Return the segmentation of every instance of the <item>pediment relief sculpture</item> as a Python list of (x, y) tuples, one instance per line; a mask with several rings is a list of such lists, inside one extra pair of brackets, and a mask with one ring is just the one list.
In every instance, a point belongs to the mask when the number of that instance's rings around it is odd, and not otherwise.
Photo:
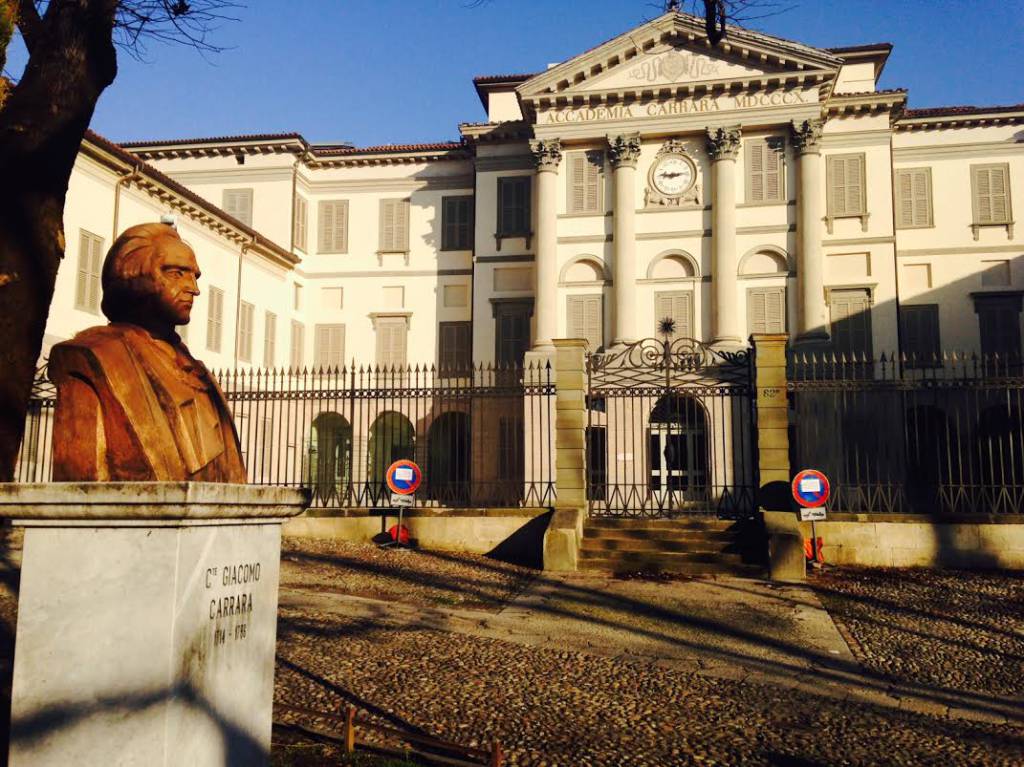
[(765, 69), (737, 63), (718, 56), (712, 56), (682, 47), (663, 46), (659, 49), (641, 54), (606, 74), (588, 81), (582, 91), (612, 91), (642, 89), (661, 86), (730, 80), (735, 79), (740, 80), (765, 74)]
[(130, 227), (117, 238), (104, 260), (101, 276), (103, 294), (101, 309), (111, 323), (87, 329), (52, 348), (47, 369), (57, 389), (53, 438), (53, 477), (55, 481), (201, 481), (246, 483), (246, 475), (237, 433), (225, 398), (206, 366), (193, 357), (174, 329), (188, 323), (201, 274), (193, 251), (170, 225), (153, 223)]
[(645, 193), (645, 206), (650, 207), (669, 206), (680, 207), (701, 206), (701, 185), (697, 183), (699, 172), (698, 167), (692, 158), (686, 142), (678, 139), (670, 139), (663, 144), (656, 155), (648, 172), (648, 181)]

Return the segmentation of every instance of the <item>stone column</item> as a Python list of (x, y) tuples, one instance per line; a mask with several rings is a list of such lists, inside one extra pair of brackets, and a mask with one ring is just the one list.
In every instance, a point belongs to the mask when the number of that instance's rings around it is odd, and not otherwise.
[(793, 124), (793, 140), (798, 159), (797, 255), (798, 311), (797, 342), (826, 342), (829, 337), (824, 288), (824, 261), (821, 244), (825, 199), (820, 143), (823, 123), (819, 120), (808, 120)]
[(562, 156), (561, 145), (558, 139), (531, 140), (530, 145), (537, 166), (535, 203), (537, 226), (535, 240), (534, 286), (535, 294), (535, 305), (534, 309), (535, 331), (534, 349), (552, 349), (552, 340), (557, 334), (557, 175)]
[(613, 279), (614, 302), (613, 307), (613, 342), (616, 346), (628, 344), (637, 340), (635, 266), (636, 261), (635, 244), (635, 174), (641, 146), (639, 134), (607, 136), (609, 147), (609, 158), (614, 178)]
[(707, 147), (712, 163), (712, 281), (713, 286), (712, 315), (713, 343), (730, 347), (742, 345), (744, 333), (739, 309), (736, 244), (736, 159), (740, 150), (741, 135), (739, 126), (707, 129)]
[(555, 363), (555, 386), (556, 396), (555, 439), (556, 499), (554, 505), (555, 510), (544, 539), (544, 570), (577, 570), (578, 548), (582, 538), (583, 524), (587, 509), (586, 490), (586, 371), (585, 367), (586, 343), (583, 339), (556, 339), (554, 345), (556, 350)]

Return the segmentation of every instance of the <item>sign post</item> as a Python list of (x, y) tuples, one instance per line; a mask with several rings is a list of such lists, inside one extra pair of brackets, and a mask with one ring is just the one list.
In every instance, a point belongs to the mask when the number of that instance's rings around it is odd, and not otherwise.
[(805, 469), (798, 472), (793, 479), (791, 488), (793, 497), (800, 506), (800, 521), (811, 521), (813, 562), (819, 562), (815, 521), (827, 519), (825, 506), (830, 496), (830, 483), (825, 474), (815, 469)]
[(386, 484), (391, 491), (390, 502), (391, 506), (398, 509), (398, 523), (396, 539), (394, 543), (398, 548), (402, 548), (401, 540), (403, 525), (403, 513), (405, 508), (411, 508), (414, 504), (414, 495), (422, 481), (422, 471), (416, 463), (407, 459), (400, 459), (391, 464), (386, 471)]

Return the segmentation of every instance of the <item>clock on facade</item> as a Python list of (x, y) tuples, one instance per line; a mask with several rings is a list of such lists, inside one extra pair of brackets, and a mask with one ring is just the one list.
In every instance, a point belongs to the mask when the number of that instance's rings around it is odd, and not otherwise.
[(670, 153), (664, 155), (656, 161), (651, 170), (650, 181), (652, 186), (665, 197), (680, 197), (692, 187), (696, 177), (696, 170), (692, 161), (682, 154)]

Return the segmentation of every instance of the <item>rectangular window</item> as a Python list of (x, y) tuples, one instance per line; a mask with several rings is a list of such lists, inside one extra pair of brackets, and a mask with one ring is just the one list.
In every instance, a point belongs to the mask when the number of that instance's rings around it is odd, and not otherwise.
[(329, 254), (340, 254), (347, 253), (348, 249), (347, 235), (349, 215), (349, 202), (345, 200), (319, 201), (318, 208), (318, 252)]
[(343, 287), (328, 287), (321, 289), (321, 304), (324, 309), (333, 310), (339, 310), (343, 308)]
[(1011, 223), (1010, 208), (1009, 169), (1008, 164), (971, 165), (971, 171), (974, 225), (1000, 224)]
[(407, 348), (407, 335), (408, 323), (406, 317), (378, 317), (376, 321), (376, 355), (377, 365), (389, 368), (406, 366)]
[(291, 352), (290, 363), (292, 368), (297, 370), (303, 366), (304, 362), (304, 324), (293, 320), (291, 324)]
[(498, 237), (525, 236), (530, 235), (530, 203), (532, 176), (526, 176), (498, 178)]
[(785, 288), (780, 286), (768, 288), (753, 288), (747, 290), (747, 322), (749, 334), (781, 334), (786, 333)]
[(922, 368), (939, 366), (941, 353), (939, 326), (939, 308), (937, 304), (923, 304), (919, 305), (902, 305), (899, 309), (901, 344), (903, 352), (906, 356), (905, 368)]
[(465, 373), (472, 369), (471, 355), (472, 337), (472, 327), (469, 321), (463, 322), (439, 322), (439, 371), (442, 376)]
[(343, 366), (345, 353), (344, 345), (345, 341), (345, 324), (319, 324), (315, 327), (314, 350), (314, 365), (321, 369)]
[(75, 308), (94, 313), (98, 313), (100, 308), (101, 284), (101, 276), (103, 257), (103, 238), (80, 229), (80, 238), (78, 268), (75, 299)]
[(276, 363), (276, 314), (269, 311), (265, 313), (264, 334), (264, 346), (263, 363), (265, 368), (270, 369), (274, 367)]
[(239, 307), (239, 324), (237, 340), (238, 346), (238, 355), (239, 361), (246, 362), (251, 362), (252, 358), (252, 352), (254, 328), (254, 306), (250, 303), (242, 301)]
[(873, 353), (870, 292), (864, 289), (831, 290), (830, 310), (832, 342), (836, 351), (849, 357), (853, 355), (859, 360), (864, 359), (871, 360)]
[(866, 216), (865, 154), (861, 153), (845, 155), (829, 155), (827, 161), (828, 218), (834, 218)]
[(689, 291), (655, 292), (655, 322), (654, 335), (659, 338), (663, 336), (663, 321), (672, 320), (673, 331), (670, 335), (671, 340), (694, 337), (693, 312), (693, 293)]
[(933, 226), (932, 209), (931, 168), (897, 169), (895, 173), (896, 197), (896, 222), (898, 228), (921, 228)]
[(223, 208), (225, 212), (244, 224), (251, 227), (253, 218), (253, 189), (248, 187), (243, 189), (225, 189), (223, 193)]
[(586, 339), (590, 352), (596, 352), (604, 347), (603, 325), (603, 295), (567, 296), (567, 337)]
[(409, 213), (410, 201), (406, 199), (386, 199), (380, 201), (379, 242), (379, 252), (409, 252)]
[(745, 144), (746, 192), (746, 201), (750, 203), (784, 201), (784, 167), (785, 143), (781, 137), (772, 137), (768, 138), (748, 140)]
[(442, 250), (446, 251), (461, 250), (470, 250), (473, 246), (473, 208), (474, 198), (470, 196), (449, 196), (442, 198)]
[(211, 286), (209, 290), (208, 307), (207, 338), (207, 350), (220, 353), (223, 325), (223, 300), (224, 294), (221, 289)]
[(602, 174), (604, 162), (604, 152), (595, 150), (569, 153), (567, 161), (568, 170), (567, 191), (567, 212), (572, 213), (600, 213), (602, 209)]
[(300, 250), (307, 251), (307, 243), (308, 206), (307, 201), (303, 196), (296, 195), (295, 200), (293, 236), (294, 246)]
[(532, 314), (532, 302), (516, 301), (504, 301), (493, 305), (496, 323), (495, 342), (495, 359), (499, 364), (510, 365), (522, 365), (526, 351), (530, 348), (530, 322)]
[[(1001, 360), (1019, 360), (1021, 356), (1020, 316), (1022, 301), (1020, 294), (986, 296), (975, 295), (975, 311), (978, 315), (979, 323), (981, 349), (983, 356), (988, 357), (998, 354)], [(996, 366), (997, 371), (1003, 368)]]

